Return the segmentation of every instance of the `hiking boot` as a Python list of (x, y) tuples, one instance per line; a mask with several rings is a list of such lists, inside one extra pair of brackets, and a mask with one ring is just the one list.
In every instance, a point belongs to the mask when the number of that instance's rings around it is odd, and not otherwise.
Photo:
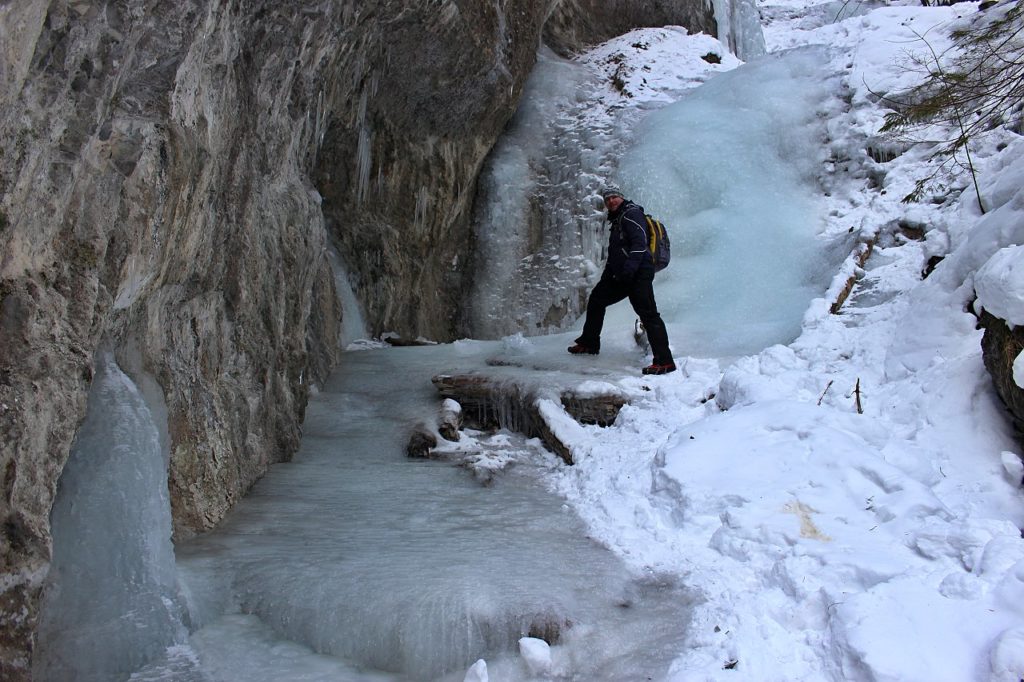
[(666, 364), (652, 364), (642, 369), (642, 374), (647, 375), (661, 375), (670, 373), (676, 371), (676, 366), (673, 361)]
[(568, 352), (575, 355), (586, 354), (595, 355), (599, 354), (599, 350), (577, 343), (572, 346), (568, 347)]

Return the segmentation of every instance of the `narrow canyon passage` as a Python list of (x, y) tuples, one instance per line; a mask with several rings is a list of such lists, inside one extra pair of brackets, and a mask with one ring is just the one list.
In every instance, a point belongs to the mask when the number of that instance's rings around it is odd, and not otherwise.
[[(551, 642), (553, 671), (560, 680), (662, 679), (681, 649), (691, 597), (680, 577), (639, 573), (587, 538), (587, 529), (563, 500), (545, 488), (543, 476), (562, 463), (535, 443), (505, 432), (478, 438), (513, 462), (488, 487), (451, 462), (410, 460), (404, 452), (409, 433), (419, 421), (435, 419), (439, 401), (429, 377), (444, 372), (485, 371), (489, 365), (522, 366), (524, 374), (607, 380), (638, 372), (646, 353), (634, 342), (632, 313), (624, 303), (608, 316), (603, 354), (583, 364), (563, 351), (575, 332), (423, 347), (362, 350), (345, 352), (339, 369), (308, 405), (301, 448), (292, 462), (274, 466), (215, 531), (174, 547), (185, 613), (181, 627), (161, 630), (173, 643), (166, 656), (131, 670), (133, 680), (462, 680), (468, 665), (484, 657), (493, 680), (529, 679), (516, 642), (527, 633)], [(824, 292), (832, 262), (842, 259), (846, 246), (817, 241), (816, 160), (823, 156), (821, 110), (826, 106), (817, 52), (771, 57), (724, 75), (644, 120), (601, 180), (617, 182), (670, 225), (675, 254), (672, 269), (659, 276), (658, 295), (677, 357), (729, 358), (793, 339), (810, 299)], [(606, 228), (596, 220), (597, 238), (580, 234), (576, 223), (567, 220), (560, 244), (580, 243), (579, 260), (595, 259)], [(579, 186), (574, 182), (546, 187), (552, 204), (578, 200)], [(539, 310), (509, 310), (509, 319), (538, 319), (551, 304), (546, 299)], [(502, 287), (523, 288), (522, 273), (502, 270)], [(609, 120), (586, 121), (607, 135)], [(700, 127), (702, 144), (691, 144), (690, 133)]]
[[(633, 576), (612, 554), (590, 543), (583, 525), (541, 482), (546, 469), (560, 465), (551, 455), (511, 439), (503, 450), (519, 453), (515, 465), (484, 488), (465, 471), (443, 462), (409, 461), (404, 454), (405, 438), (418, 419), (433, 419), (438, 399), (428, 377), (441, 372), (482, 371), (489, 365), (522, 365), (524, 375), (602, 379), (635, 370), (645, 357), (632, 338), (632, 314), (624, 303), (609, 315), (604, 353), (585, 365), (563, 353), (573, 333), (501, 342), (464, 342), (432, 348), (392, 349), (347, 353), (338, 372), (309, 407), (301, 450), (294, 463), (275, 467), (219, 531), (178, 549), (179, 563), (199, 613), (209, 612), (192, 641), (206, 667), (230, 670), (260, 659), (254, 652), (253, 636), (287, 639), (346, 660), (346, 664), (421, 679), (458, 679), (476, 658), (486, 658), (492, 679), (525, 679), (529, 676), (515, 649), (519, 636), (532, 632), (553, 640), (556, 666), (565, 679), (661, 679), (685, 634), (686, 592), (648, 576)], [(823, 291), (847, 247), (820, 243), (816, 196), (823, 132), (820, 111), (835, 104), (826, 90), (820, 50), (805, 50), (767, 59), (724, 74), (645, 118), (612, 164), (622, 185), (675, 229), (674, 267), (659, 276), (658, 293), (678, 354), (725, 359), (793, 339), (809, 300)], [(515, 174), (514, 194), (542, 185), (554, 212), (578, 199), (579, 181), (570, 177), (552, 184), (550, 168), (520, 155), (507, 154), (494, 161), (492, 183)], [(580, 95), (557, 101), (558, 92), (577, 91), (580, 74), (548, 60), (537, 71), (566, 85), (532, 89), (528, 111), (547, 110), (539, 119), (565, 125), (545, 101), (553, 99), (578, 112)], [(575, 129), (576, 144), (611, 149), (593, 134), (608, 135), (609, 121), (584, 119)], [(521, 253), (529, 239), (506, 225), (498, 229), (492, 262), (504, 252)], [(503, 271), (504, 287), (516, 292), (536, 285), (537, 270)], [(567, 232), (544, 239), (585, 245), (573, 221), (553, 219), (545, 227)], [(502, 216), (516, 199), (507, 191), (496, 194), (493, 216)], [(538, 319), (549, 302), (541, 297), (517, 318)], [(563, 151), (534, 146), (534, 156)], [(493, 308), (493, 291), (479, 299)]]
[[(914, 64), (987, 77), (966, 37), (978, 31), (1024, 56), (1024, 5), (1014, 0), (955, 5), (797, 0), (466, 2), (197, 3), (23, 3), (0, 4), (0, 33), (14, 39), (0, 70), (12, 85), (0, 122), (0, 243), (0, 518), (4, 518), (0, 682), (670, 682), (756, 680), (1024, 680), (1024, 457), (1020, 438), (1024, 389), (1024, 139), (1018, 106), (971, 135), (969, 169), (939, 143), (964, 131), (936, 118), (892, 136), (886, 125), (930, 87)], [(568, 352), (583, 330), (589, 295), (608, 277), (649, 301), (615, 261), (646, 256), (639, 238), (621, 245), (603, 199), (620, 193), (667, 227), (673, 257), (652, 284), (674, 364), (657, 363), (628, 301), (609, 306), (596, 354)]]

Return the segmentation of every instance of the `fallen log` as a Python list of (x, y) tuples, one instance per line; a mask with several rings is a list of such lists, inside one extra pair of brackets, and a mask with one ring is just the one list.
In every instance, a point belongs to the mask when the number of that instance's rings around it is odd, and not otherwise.
[(855, 267), (836, 297), (830, 307), (830, 314), (837, 314), (851, 293), (857, 280), (857, 271), (864, 267), (873, 250), (875, 243), (875, 238), (872, 238), (860, 243), (851, 254), (848, 260), (852, 262)]
[(605, 394), (593, 396), (580, 396), (570, 392), (561, 394), (561, 403), (564, 408), (571, 416), (582, 424), (595, 425), (603, 427), (611, 426), (622, 408), (628, 401), (620, 395), (612, 394)]
[(501, 380), (481, 375), (468, 374), (464, 375), (438, 375), (431, 379), (443, 398), (456, 400), (462, 407), (464, 423), (478, 429), (505, 428), (541, 439), (550, 450), (558, 455), (568, 464), (574, 464), (573, 452), (565, 437), (570, 429), (560, 415), (565, 415), (569, 421), (602, 426), (611, 425), (626, 402), (625, 398), (619, 394), (578, 395), (570, 391), (563, 392), (558, 402), (538, 394), (537, 390), (525, 387), (512, 380)]

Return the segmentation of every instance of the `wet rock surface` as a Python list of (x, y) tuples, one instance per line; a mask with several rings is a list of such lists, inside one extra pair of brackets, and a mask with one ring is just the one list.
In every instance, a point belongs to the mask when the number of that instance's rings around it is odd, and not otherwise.
[(406, 455), (413, 458), (430, 458), (432, 449), (436, 447), (438, 442), (436, 437), (427, 425), (419, 425), (411, 432), (406, 448)]

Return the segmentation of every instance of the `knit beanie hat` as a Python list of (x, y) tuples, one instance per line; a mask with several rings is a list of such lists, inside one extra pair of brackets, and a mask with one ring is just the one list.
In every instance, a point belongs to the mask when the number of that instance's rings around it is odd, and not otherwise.
[(624, 196), (617, 186), (607, 186), (601, 190), (601, 194), (602, 198), (606, 201), (612, 197), (620, 197), (624, 198)]

